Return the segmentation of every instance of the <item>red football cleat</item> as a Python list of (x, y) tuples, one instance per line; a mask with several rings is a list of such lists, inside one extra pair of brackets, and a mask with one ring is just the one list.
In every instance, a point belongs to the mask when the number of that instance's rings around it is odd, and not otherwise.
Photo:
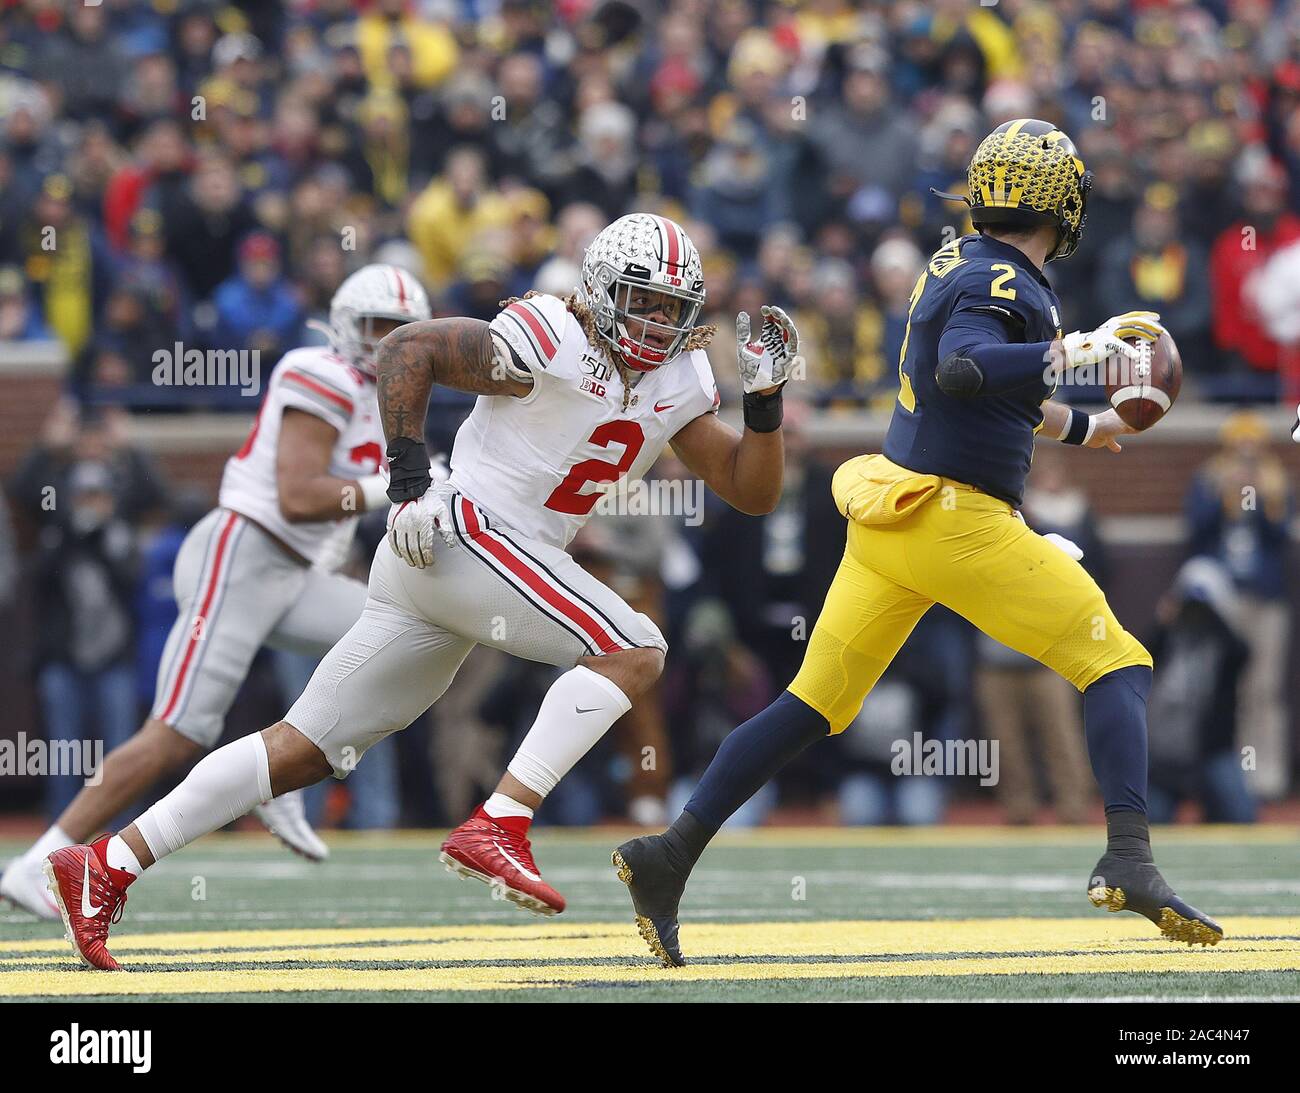
[(135, 878), (131, 873), (108, 866), (105, 855), (109, 834), (91, 844), (70, 846), (55, 851), (44, 860), (43, 869), (65, 925), (66, 936), (85, 965), (102, 970), (119, 970), (120, 966), (105, 946), (110, 927), (120, 919), (126, 900), (126, 888)]
[(499, 889), (504, 898), (533, 913), (549, 916), (562, 912), (566, 905), (564, 898), (541, 879), (526, 834), (530, 822), (523, 818), (512, 817), (492, 818), (480, 806), (468, 820), (450, 833), (441, 848), (440, 860), (448, 869), (464, 878), (472, 877)]

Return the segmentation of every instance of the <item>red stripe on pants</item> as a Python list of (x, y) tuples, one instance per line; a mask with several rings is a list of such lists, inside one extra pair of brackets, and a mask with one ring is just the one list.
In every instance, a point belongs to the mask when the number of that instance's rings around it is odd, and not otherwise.
[(584, 632), (606, 654), (616, 652), (626, 647), (612, 639), (607, 632), (578, 605), (562, 595), (525, 562), (510, 551), (508, 547), (479, 526), (476, 510), (463, 496), (460, 500), (463, 518), (471, 538), (485, 549), (503, 566), (518, 577), (544, 601), (561, 612)]
[(227, 515), (225, 522), (219, 533), (211, 572), (201, 606), (191, 625), (191, 631), (187, 647), (170, 697), (163, 711), (158, 715), (158, 719), (165, 722), (173, 714), (181, 693), (190, 665), (207, 622), (207, 615), (219, 586), (222, 565), (229, 538), (239, 517), (233, 512)]

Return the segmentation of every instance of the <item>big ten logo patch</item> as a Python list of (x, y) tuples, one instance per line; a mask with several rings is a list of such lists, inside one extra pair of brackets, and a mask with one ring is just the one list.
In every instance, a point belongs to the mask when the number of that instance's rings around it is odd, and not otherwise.
[(588, 376), (584, 376), (581, 381), (580, 389), (585, 392), (589, 392), (599, 397), (603, 397), (607, 394), (607, 389), (604, 383), (598, 381)]

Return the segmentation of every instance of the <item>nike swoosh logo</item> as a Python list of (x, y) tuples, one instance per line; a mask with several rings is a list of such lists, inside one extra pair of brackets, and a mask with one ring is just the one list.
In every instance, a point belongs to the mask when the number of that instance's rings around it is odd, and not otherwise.
[(675, 404), (662, 404), (657, 402), (653, 408), (655, 412), (661, 412), (673, 408)]
[(594, 708), (586, 709), (580, 708), (575, 706), (575, 713), (584, 714), (590, 712), (596, 712), (599, 708)]
[(81, 904), (81, 913), (88, 918), (94, 918), (103, 907), (92, 904), (90, 897), (89, 854), (84, 860), (84, 867)]
[(493, 840), (494, 847), (522, 874), (529, 879), (541, 883), (540, 876), (530, 871), (524, 867), (503, 847), (499, 841)]

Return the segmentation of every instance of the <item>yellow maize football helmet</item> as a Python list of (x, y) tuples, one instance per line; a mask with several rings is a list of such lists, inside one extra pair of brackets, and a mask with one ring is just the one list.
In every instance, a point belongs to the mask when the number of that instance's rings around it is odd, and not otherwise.
[(968, 168), (968, 197), (945, 194), (938, 195), (969, 204), (971, 221), (977, 229), (987, 225), (1037, 226), (1050, 225), (1059, 228), (1059, 242), (1047, 260), (1070, 257), (1079, 244), (1086, 218), (1086, 197), (1093, 181), (1069, 136), (1051, 124), (1037, 119), (1017, 119), (998, 126), (979, 145)]

